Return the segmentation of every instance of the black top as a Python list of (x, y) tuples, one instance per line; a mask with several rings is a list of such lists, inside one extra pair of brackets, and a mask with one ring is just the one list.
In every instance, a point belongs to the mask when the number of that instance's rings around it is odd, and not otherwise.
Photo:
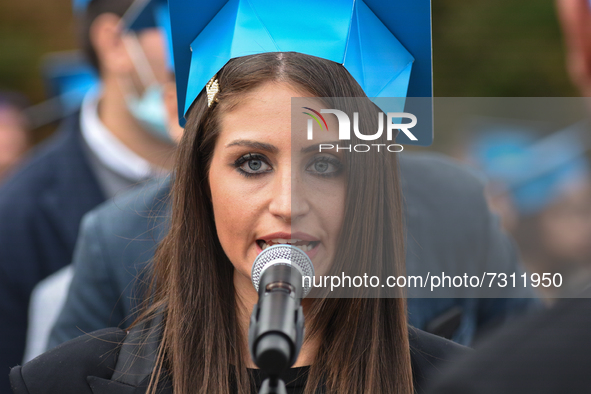
[[(291, 368), (281, 377), (285, 383), (287, 394), (303, 394), (306, 385), (310, 367), (306, 366), (305, 367)], [(257, 388), (261, 388), (262, 382), (266, 379), (266, 375), (259, 369), (248, 369), (251, 378)]]
[[(65, 343), (36, 358), (23, 366), (17, 366), (11, 370), (10, 378), (14, 394), (39, 394), (43, 393), (76, 394), (144, 394), (150, 376), (142, 373), (131, 378), (137, 380), (137, 384), (130, 384), (110, 379), (122, 374), (114, 373), (121, 364), (117, 364), (123, 342), (127, 334), (123, 329), (109, 328), (85, 335)], [(449, 341), (410, 327), (409, 334), (413, 375), (416, 393), (422, 393), (426, 380), (432, 380), (439, 372), (439, 367), (458, 355), (466, 352), (467, 348)], [(289, 394), (303, 393), (310, 367), (291, 368), (284, 377)], [(256, 386), (259, 387), (264, 377), (259, 370), (249, 370)], [(161, 386), (163, 394), (173, 393), (168, 381)], [(143, 370), (150, 370), (147, 364)], [(122, 353), (122, 359), (126, 356)]]

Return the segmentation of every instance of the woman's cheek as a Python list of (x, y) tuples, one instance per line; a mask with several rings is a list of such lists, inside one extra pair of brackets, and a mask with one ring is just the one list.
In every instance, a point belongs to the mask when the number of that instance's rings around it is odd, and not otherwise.
[(234, 266), (241, 271), (249, 272), (252, 256), (247, 255), (254, 244), (253, 232), (256, 227), (257, 213), (256, 202), (260, 200), (257, 196), (243, 180), (226, 177), (232, 181), (217, 182), (212, 191), (212, 198), (217, 234), (224, 251)]

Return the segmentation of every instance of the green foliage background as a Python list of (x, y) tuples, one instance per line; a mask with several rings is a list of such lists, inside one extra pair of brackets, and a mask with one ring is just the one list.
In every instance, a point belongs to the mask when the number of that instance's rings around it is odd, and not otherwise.
[(566, 74), (561, 34), (555, 13), (554, 0), (433, 0), (434, 84), (435, 96), (490, 97), (557, 97), (577, 95)]

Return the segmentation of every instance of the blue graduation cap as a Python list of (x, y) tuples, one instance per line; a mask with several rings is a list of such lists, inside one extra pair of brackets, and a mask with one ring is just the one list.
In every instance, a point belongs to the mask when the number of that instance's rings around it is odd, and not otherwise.
[(531, 169), (524, 165), (524, 159), (529, 147), (539, 138), (538, 129), (517, 124), (488, 122), (479, 125), (476, 135), (472, 140), (468, 148), (468, 161), (483, 171), (487, 178), (494, 182), (499, 182), (509, 187), (518, 183), (523, 179), (528, 177)]
[(95, 69), (88, 63), (84, 59), (82, 55), (77, 52), (63, 52), (48, 55), (43, 59), (42, 68), (42, 74), (49, 97), (58, 97), (64, 114), (68, 114), (75, 111), (79, 108), (86, 93), (91, 89), (97, 86), (100, 82)]
[(567, 189), (570, 185), (577, 184), (589, 179), (590, 169), (589, 162), (585, 155), (588, 148), (588, 141), (586, 137), (588, 130), (588, 125), (582, 122), (556, 132), (538, 141), (532, 145), (524, 152), (522, 165), (529, 169), (522, 178), (515, 181), (511, 191), (518, 210), (524, 214), (533, 214), (541, 210), (558, 199), (563, 191)]
[[(387, 2), (378, 0), (215, 0), (205, 2), (190, 0), (169, 0), (180, 122), (183, 126), (185, 114), (210, 79), (231, 59), (260, 53), (293, 51), (330, 60), (344, 65), (364, 90), (368, 97), (432, 97), (431, 15), (430, 0), (396, 0)], [(421, 145), (431, 144), (431, 140), (421, 141)], [(431, 123), (431, 115), (429, 110), (429, 119), (424, 121)]]
[(100, 84), (95, 68), (88, 64), (80, 53), (74, 51), (54, 53), (46, 55), (42, 61), (41, 71), (48, 98), (47, 100), (26, 108), (26, 114), (32, 129), (57, 121), (78, 111), (87, 92)]
[(540, 139), (538, 134), (533, 130), (521, 127), (502, 126), (490, 127), (478, 136), (471, 148), (471, 157), (493, 182), (500, 182), (509, 193), (518, 212), (522, 215), (532, 215), (539, 212), (558, 199), (565, 188), (584, 179), (588, 179), (591, 169), (585, 154), (588, 147), (583, 137), (587, 132), (587, 125), (577, 124)]

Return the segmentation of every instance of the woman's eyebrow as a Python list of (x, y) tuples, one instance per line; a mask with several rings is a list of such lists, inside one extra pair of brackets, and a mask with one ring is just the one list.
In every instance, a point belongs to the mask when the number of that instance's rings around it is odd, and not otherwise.
[(254, 149), (266, 151), (272, 153), (278, 153), (279, 149), (275, 146), (270, 144), (265, 143), (256, 141), (238, 139), (226, 145), (226, 149), (233, 146), (240, 146), (252, 148)]
[[(302, 148), (301, 151), (302, 153), (306, 153), (310, 152), (319, 151), (321, 145), (323, 145), (324, 150), (329, 150), (334, 149), (336, 145), (338, 145), (339, 141), (328, 141), (324, 142), (311, 145), (307, 147)], [(332, 145), (332, 148), (329, 148), (330, 145)]]

